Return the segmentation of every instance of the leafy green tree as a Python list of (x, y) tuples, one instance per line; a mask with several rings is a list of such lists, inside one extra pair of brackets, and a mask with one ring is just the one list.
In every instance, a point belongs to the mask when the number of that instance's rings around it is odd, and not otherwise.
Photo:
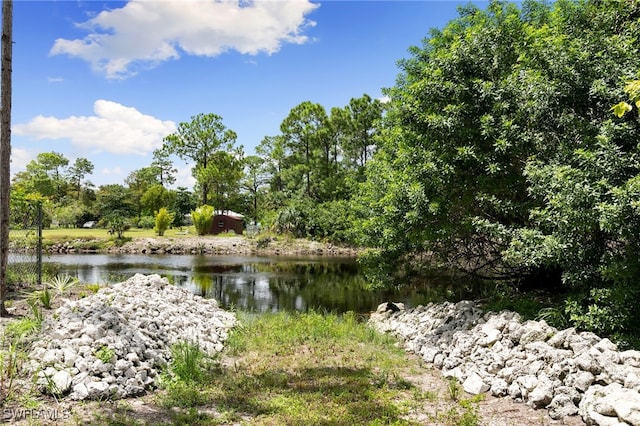
[(184, 187), (179, 187), (175, 190), (174, 197), (174, 201), (172, 210), (175, 212), (174, 222), (174, 226), (184, 226), (185, 222), (184, 221), (186, 215), (196, 208), (196, 202), (193, 196), (193, 194)]
[(39, 153), (36, 160), (38, 164), (51, 180), (54, 188), (54, 194), (53, 192), (54, 201), (59, 201), (65, 194), (64, 192), (66, 183), (63, 177), (63, 169), (69, 164), (69, 160), (60, 153), (53, 152)]
[(43, 210), (51, 208), (51, 202), (40, 194), (32, 192), (27, 192), (23, 187), (18, 186), (13, 188), (12, 187), (10, 199), (10, 214), (11, 226), (14, 226), (26, 229), (37, 223), (38, 215), (37, 211), (38, 205), (42, 206)]
[[(81, 198), (83, 181), (87, 175), (93, 174), (94, 166), (88, 159), (84, 158), (78, 157), (71, 166), (67, 169), (67, 173), (71, 186), (74, 187), (77, 193), (77, 199), (80, 200)], [(89, 181), (83, 183), (87, 186), (93, 186)]]
[(173, 163), (171, 161), (167, 152), (160, 149), (153, 152), (154, 159), (150, 166), (154, 170), (156, 174), (156, 178), (159, 183), (164, 186), (169, 186), (175, 183), (175, 174), (177, 173), (177, 169), (173, 167)]
[(116, 239), (122, 241), (124, 238), (124, 233), (130, 229), (130, 225), (127, 219), (122, 216), (122, 212), (115, 211), (103, 217), (106, 223), (110, 234), (115, 235)]
[(165, 155), (175, 154), (181, 159), (195, 162), (194, 175), (200, 188), (202, 204), (207, 204), (210, 184), (212, 161), (218, 153), (230, 153), (237, 138), (236, 133), (224, 126), (221, 117), (215, 114), (201, 114), (191, 117), (191, 122), (183, 122), (179, 123), (177, 132), (164, 138), (164, 144), (161, 151)]
[[(598, 265), (597, 249), (592, 257), (588, 248), (601, 246), (605, 241), (598, 232), (589, 238), (591, 215), (587, 207), (599, 197), (595, 194), (589, 202), (567, 201), (573, 214), (564, 217), (567, 236), (572, 228), (576, 239), (584, 238), (578, 257), (564, 259), (549, 245), (535, 243), (549, 238), (549, 229), (542, 226), (541, 214), (553, 211), (556, 220), (564, 216), (547, 205), (561, 182), (566, 184), (561, 193), (578, 197), (580, 178), (562, 180), (558, 177), (565, 166), (578, 167), (583, 152), (597, 151), (604, 132), (617, 148), (627, 151), (635, 133), (628, 124), (607, 126), (609, 108), (620, 96), (619, 81), (626, 79), (638, 52), (631, 35), (637, 28), (635, 6), (622, 2), (555, 2), (552, 6), (526, 1), (520, 10), (515, 4), (493, 1), (485, 11), (470, 5), (460, 9), (460, 17), (441, 30), (434, 30), (421, 48), (411, 47), (412, 57), (399, 63), (403, 73), (387, 94), (390, 99), (375, 159), (367, 165), (366, 202), (370, 210), (362, 224), (366, 244), (380, 249), (372, 253), (377, 265), (388, 264), (390, 270), (411, 259), (412, 254), (433, 253), (436, 261), (480, 276), (513, 281), (529, 277), (564, 277), (564, 283), (571, 280), (570, 270), (586, 267), (587, 259)], [(516, 261), (515, 252), (532, 252), (539, 261)], [(588, 183), (598, 191), (597, 181)]]
[(328, 117), (323, 106), (306, 101), (293, 108), (281, 124), (280, 129), (282, 133), (284, 147), (288, 153), (290, 167), (287, 185), (294, 191), (312, 198), (319, 197), (319, 184), (321, 177), (319, 165), (324, 166), (325, 172), (329, 167), (331, 146), (328, 141), (327, 128)]
[(61, 154), (53, 152), (45, 152), (37, 155), (36, 159), (28, 163), (25, 171), (17, 173), (13, 180), (14, 184), (23, 188), (28, 192), (37, 193), (55, 202), (60, 201), (66, 195), (67, 183), (64, 177), (63, 168), (68, 165), (68, 160)]
[(266, 136), (256, 148), (256, 153), (262, 158), (265, 177), (269, 187), (265, 199), (266, 208), (274, 210), (284, 205), (284, 199), (288, 198), (289, 194), (285, 190), (284, 178), (286, 158), (284, 144), (284, 140), (282, 136)]
[[(149, 188), (155, 185), (161, 185), (157, 168), (150, 166), (132, 171), (125, 180), (125, 182), (130, 192), (132, 202), (135, 207), (135, 210), (139, 220), (143, 214), (144, 206), (142, 200), (143, 197)], [(148, 213), (153, 214), (154, 210)]]
[(148, 188), (142, 197), (141, 202), (144, 211), (148, 214), (155, 215), (162, 207), (167, 208), (173, 204), (174, 195), (161, 184), (155, 184)]
[[(335, 239), (340, 234), (339, 240), (344, 243), (346, 236), (336, 228), (336, 232), (329, 231), (334, 222), (321, 206), (347, 206), (359, 190), (359, 186), (364, 180), (364, 167), (375, 150), (374, 136), (380, 131), (378, 127), (383, 109), (380, 101), (371, 99), (367, 94), (359, 98), (353, 98), (345, 108), (334, 107), (328, 116), (323, 106), (307, 101), (295, 106), (281, 124), (281, 135), (263, 138), (256, 151), (263, 159), (264, 182), (268, 184), (264, 197), (262, 216), (279, 230), (313, 238)], [(356, 217), (353, 210), (340, 216), (351, 220)], [(310, 222), (298, 230), (301, 216)], [(317, 208), (306, 208), (314, 203)]]
[(342, 144), (342, 148), (345, 159), (350, 166), (356, 169), (360, 181), (364, 179), (364, 167), (375, 151), (375, 140), (378, 129), (378, 124), (382, 117), (383, 109), (383, 105), (381, 101), (376, 99), (372, 99), (369, 95), (365, 94), (361, 98), (351, 98), (348, 106), (344, 108), (342, 114), (338, 114), (335, 119), (333, 112), (331, 117), (332, 121), (345, 121), (346, 135)]
[(261, 190), (266, 180), (264, 173), (263, 160), (260, 156), (252, 155), (254, 156), (247, 156), (244, 160), (244, 178), (242, 182), (242, 187), (249, 195), (251, 207), (251, 216), (256, 224), (258, 222), (258, 212), (259, 198), (263, 195)]
[(60, 227), (66, 227), (68, 228), (76, 225), (83, 213), (82, 206), (76, 203), (71, 204), (66, 206), (60, 206), (54, 209), (53, 217), (57, 220)]
[(127, 187), (119, 184), (109, 184), (100, 186), (96, 194), (96, 207), (98, 216), (102, 217), (113, 216), (117, 216), (123, 218), (123, 221), (133, 216), (137, 213), (136, 210), (131, 192)]
[(217, 205), (219, 210), (227, 210), (232, 208), (233, 200), (236, 199), (240, 188), (240, 182), (243, 172), (243, 153), (241, 148), (229, 152), (219, 151), (210, 154), (206, 168), (200, 168), (196, 166), (195, 171), (198, 183), (198, 187), (206, 186), (210, 192), (212, 201)]

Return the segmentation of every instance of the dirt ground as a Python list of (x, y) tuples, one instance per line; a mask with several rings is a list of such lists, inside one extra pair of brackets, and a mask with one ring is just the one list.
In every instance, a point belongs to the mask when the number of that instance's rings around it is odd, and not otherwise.
[[(126, 417), (130, 421), (146, 424), (168, 424), (167, 410), (155, 404), (156, 395), (152, 393), (141, 397), (111, 402), (77, 402), (62, 400), (58, 402), (51, 400), (45, 401), (38, 410), (33, 410), (19, 418), (10, 418), (10, 414), (19, 413), (22, 408), (10, 405), (4, 408), (3, 422), (21, 426), (32, 425), (78, 425), (95, 423), (95, 414), (99, 412), (102, 418), (122, 419)], [(550, 418), (545, 410), (535, 410), (524, 404), (505, 398), (488, 397), (479, 404), (480, 426), (542, 426), (561, 425), (572, 426), (585, 425), (579, 416), (572, 417), (557, 421)], [(439, 395), (438, 399), (409, 414), (406, 418), (425, 425), (442, 426), (449, 426), (449, 423), (434, 423), (432, 419), (440, 413), (444, 413), (455, 407), (459, 409), (459, 405), (446, 398), (447, 384), (438, 371), (425, 369), (422, 375), (405, 377), (414, 385), (426, 391), (435, 392)], [(220, 414), (215, 407), (199, 407), (199, 411), (214, 417)], [(34, 413), (38, 413), (40, 419), (34, 423)], [(251, 418), (245, 418), (246, 424), (251, 424)], [(47, 415), (55, 420), (43, 418)]]

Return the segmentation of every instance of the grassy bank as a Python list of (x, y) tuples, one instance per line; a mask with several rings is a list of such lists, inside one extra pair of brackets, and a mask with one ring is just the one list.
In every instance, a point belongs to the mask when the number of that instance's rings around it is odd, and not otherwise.
[(454, 425), (478, 425), (477, 401), (462, 398), (463, 393), (456, 382), (443, 389), (426, 389), (412, 380), (425, 373), (416, 359), (407, 355), (392, 338), (378, 333), (358, 321), (354, 315), (337, 316), (314, 313), (278, 313), (253, 316), (240, 314), (241, 324), (232, 334), (223, 354), (215, 358), (205, 357), (195, 345), (183, 344), (174, 347), (174, 361), (163, 375), (161, 387), (155, 394), (145, 397), (144, 411), (136, 401), (126, 400), (109, 404), (92, 402), (72, 406), (71, 424), (130, 425), (162, 424), (207, 425), (414, 425), (431, 424)]

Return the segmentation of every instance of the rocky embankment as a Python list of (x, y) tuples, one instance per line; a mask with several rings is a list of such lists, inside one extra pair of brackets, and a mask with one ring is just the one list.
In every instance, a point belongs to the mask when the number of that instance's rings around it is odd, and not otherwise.
[(417, 354), (426, 362), (441, 370), (444, 376), (454, 378), (461, 382), (465, 391), (472, 394), (487, 392), (525, 402), (536, 408), (547, 409), (554, 420), (579, 414), (587, 425), (640, 425), (640, 350), (618, 351), (615, 344), (592, 333), (578, 332), (574, 329), (558, 330), (541, 321), (522, 321), (516, 312), (485, 313), (473, 302), (464, 301), (457, 303), (430, 304), (407, 310), (400, 304), (384, 303), (370, 316), (369, 324), (380, 331), (394, 334), (403, 340), (406, 349)]
[(221, 351), (229, 330), (236, 323), (235, 315), (219, 308), (215, 300), (204, 299), (174, 285), (158, 275), (145, 276), (138, 274), (127, 281), (103, 288), (96, 294), (86, 298), (68, 302), (56, 310), (53, 316), (45, 321), (40, 340), (35, 342), (29, 356), (28, 369), (38, 377), (37, 382), (45, 392), (61, 395), (69, 394), (71, 399), (114, 399), (139, 395), (157, 385), (159, 370), (171, 360), (171, 346), (178, 342), (197, 343), (201, 349), (210, 354)]
[[(309, 256), (338, 256), (353, 257), (359, 253), (359, 249), (303, 239), (267, 237), (259, 237), (251, 238), (243, 236), (194, 236), (183, 235), (175, 237), (151, 237), (136, 238), (119, 246), (112, 246), (106, 249), (97, 248), (105, 244), (103, 240), (63, 240), (51, 244), (46, 248), (46, 252), (63, 254), (74, 253), (99, 253), (103, 252), (115, 254), (174, 254), (178, 255), (189, 254), (220, 255), (273, 255), (294, 256), (298, 255)], [(12, 247), (12, 251), (21, 252), (26, 248)]]

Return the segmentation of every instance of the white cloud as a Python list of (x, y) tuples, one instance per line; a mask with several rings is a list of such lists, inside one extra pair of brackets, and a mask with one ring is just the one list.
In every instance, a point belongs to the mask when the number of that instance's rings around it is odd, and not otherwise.
[(122, 169), (118, 166), (116, 166), (112, 168), (103, 168), (101, 171), (102, 174), (107, 175), (122, 175)]
[(89, 150), (119, 154), (147, 154), (162, 146), (162, 138), (176, 131), (176, 124), (171, 121), (162, 121), (154, 117), (143, 114), (134, 108), (124, 106), (115, 102), (104, 100), (97, 100), (94, 104), (95, 116), (73, 116), (66, 118), (46, 117), (39, 115), (26, 124), (20, 124), (13, 126), (13, 132), (17, 134), (31, 137), (38, 140), (53, 139), (69, 139), (73, 145), (83, 150)]
[(194, 188), (192, 187), (196, 184), (196, 180), (193, 176), (192, 171), (194, 164), (190, 163), (181, 168), (179, 166), (175, 178), (176, 176), (176, 181), (173, 186), (174, 188), (181, 187)]
[(57, 39), (50, 51), (51, 55), (64, 54), (81, 58), (90, 63), (94, 70), (105, 74), (107, 78), (126, 78), (135, 74), (140, 67), (153, 67), (161, 62), (178, 58), (181, 52), (193, 55), (213, 57), (230, 50), (252, 55), (262, 52), (269, 54), (277, 52), (284, 43), (302, 44), (310, 40), (302, 33), (306, 28), (316, 24), (304, 17), (320, 5), (307, 0), (250, 1), (240, 0), (205, 0), (160, 1), (132, 0), (122, 8), (104, 11), (85, 22), (76, 25), (80, 28), (88, 30), (89, 34), (83, 39)]
[(61, 77), (47, 77), (47, 81), (51, 83), (60, 83), (64, 81), (65, 80)]
[(13, 147), (11, 150), (11, 175), (14, 176), (18, 172), (26, 170), (26, 165), (37, 157), (37, 153), (21, 148)]

